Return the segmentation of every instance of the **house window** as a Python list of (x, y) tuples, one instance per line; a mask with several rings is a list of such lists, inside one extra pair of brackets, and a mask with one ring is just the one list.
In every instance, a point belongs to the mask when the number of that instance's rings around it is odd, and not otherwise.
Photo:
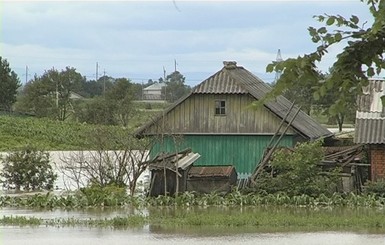
[(216, 100), (215, 103), (215, 115), (226, 115), (226, 104), (225, 100)]

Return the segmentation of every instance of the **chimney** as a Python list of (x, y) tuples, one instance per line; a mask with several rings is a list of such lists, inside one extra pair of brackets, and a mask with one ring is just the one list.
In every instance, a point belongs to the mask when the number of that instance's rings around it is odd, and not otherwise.
[(223, 61), (224, 67), (224, 68), (229, 69), (233, 69), (237, 68), (236, 64), (238, 63), (235, 61)]

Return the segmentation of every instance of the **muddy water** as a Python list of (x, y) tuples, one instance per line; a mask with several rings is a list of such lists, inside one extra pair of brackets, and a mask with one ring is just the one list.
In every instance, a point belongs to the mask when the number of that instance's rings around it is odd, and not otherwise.
[(137, 230), (132, 229), (128, 230), (119, 230), (88, 228), (57, 228), (47, 227), (31, 228), (9, 227), (0, 228), (1, 232), (0, 244), (13, 245), (19, 245), (23, 244), (32, 245), (92, 245), (136, 244), (143, 245), (164, 245), (168, 244), (195, 245), (215, 245), (219, 244), (223, 245), (246, 244), (271, 245), (269, 244), (281, 245), (309, 245), (307, 244), (320, 245), (363, 245), (361, 244), (381, 245), (385, 244), (385, 236), (380, 234), (368, 234), (333, 232), (314, 232), (306, 233), (302, 232), (252, 233), (240, 233), (228, 235), (219, 234), (206, 235), (208, 234), (164, 233), (151, 232), (149, 227)]
[[(199, 245), (204, 244), (211, 245), (256, 244), (260, 245), (269, 244), (302, 245), (300, 244), (331, 245), (358, 245), (365, 244), (376, 245), (385, 244), (385, 234), (367, 230), (351, 232), (337, 231), (305, 231), (302, 227), (300, 231), (288, 230), (261, 229), (253, 227), (243, 228), (194, 227), (190, 228), (165, 228), (151, 225), (138, 228), (117, 229), (107, 228), (93, 228), (77, 226), (75, 227), (57, 227), (47, 226), (32, 227), (28, 226), (24, 227), (0, 226), (0, 244), (9, 245), (60, 245), (64, 244), (77, 245), (94, 245), (135, 244), (143, 245), (150, 244), (160, 245), (173, 244)], [(110, 209), (87, 209), (75, 211), (70, 211), (56, 210), (52, 211), (42, 210), (18, 209), (4, 208), (0, 210), (0, 217), (7, 216), (18, 216), (33, 217), (45, 219), (66, 218), (86, 219), (90, 218), (97, 219), (109, 218), (117, 216), (124, 216), (139, 212), (144, 213), (148, 211), (144, 210), (140, 211), (128, 208)]]

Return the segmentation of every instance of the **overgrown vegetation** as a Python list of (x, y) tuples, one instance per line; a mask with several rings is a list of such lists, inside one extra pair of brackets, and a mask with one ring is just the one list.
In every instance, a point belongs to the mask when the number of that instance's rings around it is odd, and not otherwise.
[(330, 196), (337, 191), (337, 186), (339, 181), (338, 168), (333, 171), (322, 173), (321, 168), (317, 165), (322, 161), (324, 154), (321, 140), (312, 142), (297, 144), (293, 150), (284, 148), (276, 151), (269, 166), (263, 170), (259, 177), (257, 178), (254, 191), (261, 193), (285, 193), (291, 196), (299, 195), (318, 196), (322, 194), (325, 195)]
[[(91, 125), (72, 122), (65, 122), (47, 119), (45, 118), (23, 117), (5, 116), (0, 116), (0, 151), (7, 151), (20, 149), (26, 145), (35, 145), (38, 149), (51, 150), (91, 150), (97, 148), (90, 139), (94, 132), (101, 130), (105, 130), (113, 134), (123, 135), (132, 132), (132, 128), (124, 128), (116, 126)], [(112, 150), (114, 147), (114, 142), (110, 142)]]
[(166, 196), (151, 197), (139, 196), (130, 196), (126, 193), (124, 188), (114, 186), (110, 186), (102, 188), (91, 186), (83, 189), (69, 195), (55, 195), (51, 193), (20, 196), (0, 196), (0, 207), (46, 208), (47, 209), (64, 209), (68, 210), (73, 209), (91, 207), (135, 207), (139, 208), (148, 207), (217, 207), (249, 207), (270, 206), (313, 207), (372, 207), (383, 208), (385, 205), (385, 197), (373, 194), (357, 195), (353, 193), (345, 194), (340, 194), (336, 193), (329, 197), (323, 194), (317, 197), (305, 195), (290, 196), (284, 193), (272, 194), (257, 194), (251, 193), (245, 194), (238, 191), (235, 191), (227, 195), (220, 195), (217, 193), (203, 194), (199, 194), (191, 192), (182, 193), (176, 197)]
[(27, 190), (39, 190), (43, 189), (52, 191), (54, 182), (57, 178), (57, 175), (53, 171), (48, 153), (40, 151), (32, 147), (25, 147), (24, 149), (10, 153), (10, 154), (2, 158), (3, 165), (0, 174), (2, 178), (1, 182), (6, 189)]
[(383, 180), (375, 181), (369, 181), (366, 183), (365, 184), (365, 188), (364, 192), (367, 193), (378, 195), (384, 197), (385, 197), (385, 179), (381, 179)]
[(217, 228), (233, 228), (240, 227), (245, 228), (249, 227), (254, 229), (259, 228), (295, 228), (320, 230), (337, 229), (375, 229), (381, 232), (385, 227), (385, 222), (383, 218), (383, 211), (379, 210), (371, 210), (368, 212), (358, 209), (345, 209), (341, 210), (304, 208), (300, 210), (291, 208), (262, 208), (238, 210), (235, 212), (231, 209), (222, 208), (200, 209), (191, 209), (187, 210), (183, 209), (149, 209), (149, 215), (141, 214), (141, 213), (116, 217), (104, 218), (86, 218), (88, 219), (65, 218), (45, 219), (33, 217), (17, 216), (5, 216), (0, 219), (0, 225), (5, 225), (34, 226), (41, 225), (58, 227), (65, 226), (79, 226), (120, 229), (130, 227), (142, 227), (146, 225), (160, 226), (166, 228), (206, 227)]

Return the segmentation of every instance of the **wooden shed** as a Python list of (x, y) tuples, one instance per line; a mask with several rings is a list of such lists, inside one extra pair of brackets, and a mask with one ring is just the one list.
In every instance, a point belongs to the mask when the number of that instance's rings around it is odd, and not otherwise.
[(186, 186), (187, 176), (188, 171), (191, 167), (191, 166), (200, 156), (199, 154), (191, 152), (191, 149), (187, 149), (176, 153), (161, 153), (157, 155), (154, 159), (148, 162), (151, 175), (150, 185), (148, 194), (151, 196), (165, 195), (166, 192), (169, 195), (173, 195), (177, 192), (185, 192), (187, 188)]
[[(270, 86), (244, 68), (237, 65), (235, 61), (224, 62), (224, 67), (195, 87), (191, 93), (180, 99), (170, 107), (164, 111), (155, 119), (144, 125), (135, 132), (138, 137), (152, 137), (156, 143), (150, 154), (151, 159), (159, 152), (164, 151), (171, 152), (177, 149), (191, 148), (193, 152), (198, 152), (202, 156), (195, 162), (193, 166), (222, 166), (230, 163), (234, 165), (238, 174), (238, 178), (248, 178), (262, 158), (265, 149), (283, 121), (284, 125), (278, 133), (283, 136), (279, 144), (282, 146), (293, 147), (297, 142), (317, 139), (323, 137), (333, 136), (333, 134), (300, 109), (296, 115), (298, 108), (283, 96), (279, 96), (273, 99), (264, 101), (260, 107), (251, 107), (252, 104), (263, 99), (271, 90)], [(288, 130), (284, 130), (289, 123)]]
[(234, 166), (192, 166), (188, 172), (187, 183), (187, 191), (194, 191), (200, 193), (208, 193), (215, 192), (225, 194), (231, 191), (234, 186), (236, 186), (237, 180), (237, 174)]

